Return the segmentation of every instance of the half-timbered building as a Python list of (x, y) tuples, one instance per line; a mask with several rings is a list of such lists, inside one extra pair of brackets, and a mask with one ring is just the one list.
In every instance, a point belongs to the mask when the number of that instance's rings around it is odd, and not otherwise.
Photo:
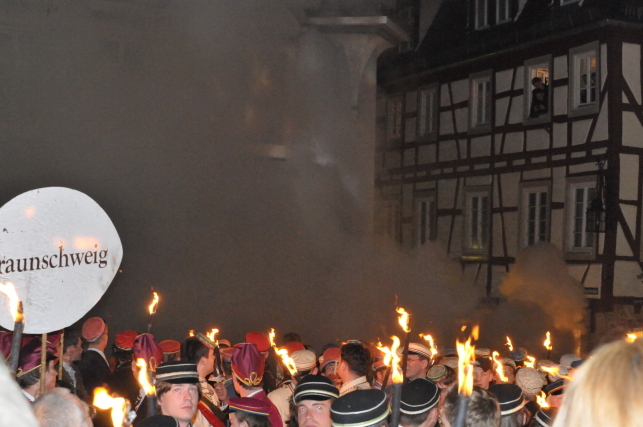
[[(637, 315), (643, 303), (642, 236), (643, 98), (643, 1), (563, 0), (445, 0), (433, 10), (428, 29), (420, 33), (418, 48), (384, 54), (379, 61), (377, 186), (379, 230), (409, 249), (435, 239), (441, 241), (449, 254), (460, 259), (466, 279), (486, 288), (488, 297), (500, 296), (497, 287), (521, 248), (546, 240), (562, 249), (572, 275), (582, 283), (590, 306), (592, 329), (598, 313), (611, 313), (615, 307)], [(605, 232), (593, 232), (597, 226)]]

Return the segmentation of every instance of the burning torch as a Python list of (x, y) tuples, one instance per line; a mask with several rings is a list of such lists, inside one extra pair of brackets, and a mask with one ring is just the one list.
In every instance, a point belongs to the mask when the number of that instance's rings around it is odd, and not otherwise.
[(548, 351), (547, 358), (549, 361), (551, 356), (551, 351), (553, 348), (551, 342), (550, 331), (546, 332), (546, 339), (543, 344)]
[(473, 364), (475, 361), (475, 346), (471, 345), (472, 339), (477, 341), (479, 333), (479, 328), (477, 325), (473, 327), (471, 335), (466, 342), (462, 343), (458, 340), (456, 343), (457, 352), (459, 357), (458, 362), (458, 389), (459, 397), (457, 409), (457, 414), (454, 427), (464, 427), (466, 424), (468, 406), (473, 390)]
[(118, 397), (117, 399), (110, 396), (105, 388), (97, 387), (94, 392), (93, 406), (104, 410), (111, 409), (111, 418), (114, 427), (127, 427), (131, 425), (136, 415), (135, 411), (131, 411), (130, 402), (126, 399)]
[(391, 420), (390, 425), (395, 426), (399, 425), (401, 393), (401, 389), (404, 379), (403, 372), (400, 371), (400, 359), (397, 353), (400, 343), (399, 337), (392, 336), (393, 343), (390, 349), (386, 347), (379, 346), (377, 347), (384, 355), (383, 362), (387, 367), (387, 374), (382, 389), (386, 388), (386, 384), (388, 377), (388, 372), (392, 372), (391, 379), (393, 383), (393, 393), (391, 401)]
[(156, 395), (155, 386), (150, 383), (148, 373), (147, 364), (144, 358), (139, 358), (136, 360), (136, 364), (139, 368), (138, 381), (144, 391), (146, 395), (148, 411), (148, 417), (156, 414)]
[(153, 292), (153, 300), (149, 307), (149, 313), (150, 315), (147, 327), (147, 333), (151, 333), (150, 332), (157, 310), (159, 301), (159, 297), (157, 293), (158, 292)]
[(24, 317), (23, 304), (20, 300), (13, 284), (8, 280), (0, 278), (0, 293), (4, 294), (8, 300), (9, 308), (14, 320), (14, 325), (10, 355), (10, 362), (9, 366), (11, 371), (15, 374), (17, 370), (19, 355), (24, 327)]

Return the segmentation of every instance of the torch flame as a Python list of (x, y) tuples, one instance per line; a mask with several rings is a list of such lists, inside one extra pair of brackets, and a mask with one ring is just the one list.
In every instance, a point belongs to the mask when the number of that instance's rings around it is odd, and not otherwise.
[(542, 408), (548, 408), (550, 405), (547, 403), (545, 394), (542, 390), (538, 396), (537, 394), (537, 404)]
[(507, 336), (506, 339), (507, 337), (507, 343), (504, 345), (507, 345), (509, 347), (509, 351), (513, 351), (513, 347), (511, 339)]
[(219, 330), (214, 328), (208, 333), (206, 333), (207, 338), (216, 344), (215, 345), (215, 346), (219, 344), (218, 343), (215, 339), (216, 336), (219, 332)]
[(138, 381), (144, 391), (147, 395), (155, 395), (155, 387), (149, 383), (147, 364), (145, 360), (139, 357), (136, 361), (136, 365), (140, 368), (138, 376)]
[(391, 348), (381, 346), (380, 342), (377, 349), (381, 351), (384, 355), (383, 362), (386, 366), (390, 366), (392, 374), (391, 378), (394, 383), (401, 383), (403, 380), (403, 374), (400, 368), (400, 358), (397, 353), (397, 349), (399, 348), (400, 344), (400, 339), (396, 336), (392, 336), (393, 343)]
[(189, 332), (189, 336), (192, 337), (196, 336), (195, 335), (194, 330), (190, 330)]
[(551, 342), (550, 333), (549, 330), (546, 334), (546, 340), (544, 341), (544, 345), (547, 350), (552, 350), (553, 346), (552, 348)]
[(477, 340), (479, 333), (479, 327), (475, 325), (470, 336), (466, 342), (462, 343), (458, 340), (456, 343), (457, 352), (459, 357), (458, 362), (458, 392), (464, 396), (471, 396), (473, 389), (473, 362), (475, 362), (475, 347), (471, 343), (472, 339)]
[(103, 410), (112, 409), (111, 414), (112, 422), (114, 427), (122, 427), (125, 419), (125, 416), (128, 411), (127, 404), (124, 398), (114, 398), (110, 396), (105, 388), (97, 387), (94, 392), (93, 406)]
[(410, 313), (406, 312), (404, 308), (400, 307), (399, 306), (396, 310), (396, 312), (401, 315), (398, 318), (398, 322), (405, 332), (410, 332), (409, 323)]
[(534, 368), (535, 359), (536, 358), (531, 356), (527, 356), (525, 357), (529, 360), (524, 362), (524, 366), (528, 368)]
[(9, 304), (9, 308), (15, 323), (23, 320), (23, 314), (20, 305), (20, 300), (18, 296), (14, 286), (12, 282), (8, 281), (0, 280), (0, 293), (3, 293), (7, 297)]
[(569, 380), (571, 379), (569, 376), (560, 374), (560, 367), (555, 365), (550, 367), (546, 366), (540, 366), (539, 370), (540, 369), (545, 372), (554, 376), (557, 376), (561, 378)]
[(289, 358), (288, 351), (285, 349), (280, 349), (276, 351), (280, 356), (284, 364), (289, 371), (291, 375), (296, 375), (298, 371), (294, 361), (290, 356)]
[(153, 300), (149, 307), (149, 314), (151, 315), (156, 313), (159, 301), (159, 297), (157, 293), (158, 292), (153, 292)]
[(269, 335), (270, 340), (270, 344), (271, 346), (276, 348), (276, 345), (274, 339), (276, 334), (274, 328), (271, 328)]
[(508, 382), (508, 380), (504, 372), (503, 366), (501, 362), (498, 360), (499, 352), (495, 351), (493, 351), (492, 355), (494, 363), (496, 367), (496, 372), (501, 382), (504, 383)]
[(429, 335), (419, 334), (419, 336), (423, 338), (427, 341), (429, 342), (430, 349), (431, 353), (431, 360), (438, 352), (434, 344), (434, 341), (431, 335)]
[(632, 333), (628, 334), (626, 339), (628, 342), (633, 343), (637, 338), (636, 334)]

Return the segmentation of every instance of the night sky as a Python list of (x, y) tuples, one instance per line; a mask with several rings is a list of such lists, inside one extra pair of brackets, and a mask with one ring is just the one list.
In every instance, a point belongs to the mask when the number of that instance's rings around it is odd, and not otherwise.
[[(305, 31), (281, 2), (221, 1), (159, 2), (154, 13), (137, 11), (135, 2), (123, 2), (135, 11), (116, 16), (78, 2), (2, 3), (0, 13), (17, 29), (0, 34), (0, 132), (3, 183), (0, 194), (3, 203), (26, 191), (47, 186), (64, 186), (84, 192), (100, 204), (113, 221), (123, 243), (124, 255), (119, 273), (101, 301), (87, 314), (105, 317), (112, 333), (125, 329), (145, 330), (152, 287), (162, 298), (153, 331), (157, 338), (183, 340), (189, 329), (204, 330), (217, 326), (221, 337), (239, 343), (246, 331), (276, 329), (279, 335), (293, 330), (319, 349), (326, 342), (349, 339), (376, 340), (402, 333), (396, 324), (395, 301), (412, 313), (416, 332), (432, 333), (449, 348), (460, 325), (474, 318), (489, 318), (488, 307), (475, 309), (485, 289), (460, 283), (460, 264), (444, 256), (440, 244), (407, 254), (384, 242), (374, 241), (367, 225), (369, 195), (354, 182), (362, 180), (362, 134), (349, 103), (347, 63), (335, 45), (314, 30)], [(498, 307), (498, 316), (488, 323), (494, 332), (480, 338), (499, 347), (507, 334), (522, 334), (523, 345), (539, 346), (552, 320), (534, 301)], [(289, 152), (285, 162), (256, 154), (266, 144), (284, 144)], [(517, 311), (527, 317), (520, 325), (511, 320)]]

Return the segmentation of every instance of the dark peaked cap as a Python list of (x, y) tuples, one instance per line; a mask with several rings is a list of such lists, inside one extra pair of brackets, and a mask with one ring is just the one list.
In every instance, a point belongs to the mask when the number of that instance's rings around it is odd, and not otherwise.
[(401, 412), (408, 415), (414, 415), (423, 413), (433, 408), (439, 403), (440, 393), (438, 386), (433, 382), (427, 379), (422, 378), (418, 378), (402, 385), (400, 408)]
[(330, 409), (332, 425), (336, 427), (356, 427), (367, 426), (385, 421), (389, 413), (388, 397), (383, 391), (375, 389), (369, 389), (365, 390), (356, 390), (345, 395), (333, 402)]
[(523, 396), (521, 388), (514, 384), (496, 384), (489, 387), (488, 391), (496, 397), (500, 405), (501, 415), (504, 416), (512, 414), (520, 410), (526, 405), (526, 401)]
[(195, 384), (199, 382), (198, 372), (195, 364), (182, 361), (171, 361), (160, 364), (157, 368), (156, 373), (156, 381), (163, 381), (174, 384)]
[(558, 408), (550, 407), (548, 408), (542, 408), (537, 411), (535, 416), (536, 426), (548, 427), (552, 426), (558, 410)]
[(308, 400), (323, 401), (331, 399), (335, 399), (339, 397), (339, 392), (330, 379), (321, 375), (309, 375), (311, 374), (305, 376), (297, 385), (294, 391), (293, 398), (295, 403), (298, 403), (303, 400)]
[(178, 421), (174, 418), (170, 416), (160, 415), (153, 415), (155, 416), (148, 417), (142, 420), (138, 425), (140, 427), (179, 427)]

